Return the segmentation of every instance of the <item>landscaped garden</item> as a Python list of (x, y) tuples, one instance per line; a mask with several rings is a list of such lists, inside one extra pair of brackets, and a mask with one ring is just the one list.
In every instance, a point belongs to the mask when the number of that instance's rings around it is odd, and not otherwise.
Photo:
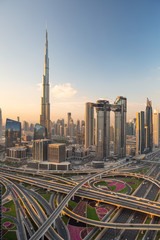
[(14, 203), (12, 200), (8, 202), (2, 206), (2, 210), (4, 216), (6, 213), (8, 215), (12, 215), (10, 216), (16, 217), (16, 212)]
[[(77, 197), (75, 197), (75, 199), (69, 201), (68, 208), (76, 214), (86, 218), (93, 219), (99, 221), (107, 214), (110, 209), (110, 206), (107, 204), (99, 203), (99, 205), (96, 201), (90, 200), (85, 199), (83, 200)], [(65, 215), (62, 218), (66, 225), (67, 225), (70, 235), (71, 240), (82, 240), (93, 228), (93, 227), (84, 223), (77, 221), (76, 220)]]

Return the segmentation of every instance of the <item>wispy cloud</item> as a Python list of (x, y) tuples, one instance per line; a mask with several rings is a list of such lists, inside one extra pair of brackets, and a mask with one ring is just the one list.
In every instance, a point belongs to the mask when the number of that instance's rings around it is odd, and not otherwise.
[(67, 99), (72, 98), (75, 94), (76, 96), (77, 90), (72, 87), (70, 83), (66, 83), (64, 84), (55, 85), (55, 86), (51, 88), (51, 93), (53, 94), (53, 98), (60, 99)]

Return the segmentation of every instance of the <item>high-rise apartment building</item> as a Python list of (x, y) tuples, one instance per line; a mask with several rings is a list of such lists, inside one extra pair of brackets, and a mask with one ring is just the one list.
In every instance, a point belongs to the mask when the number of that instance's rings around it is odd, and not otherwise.
[(94, 108), (92, 104), (92, 103), (87, 102), (85, 105), (85, 148), (87, 148), (92, 145), (94, 145)]
[(145, 147), (148, 151), (152, 151), (153, 145), (153, 129), (152, 114), (152, 105), (151, 101), (149, 101), (148, 97), (147, 100), (146, 111), (145, 126)]
[(110, 110), (109, 101), (103, 100), (99, 100), (97, 101), (96, 112), (96, 117), (95, 136), (95, 140), (97, 156), (99, 158), (105, 158), (109, 156), (110, 150)]
[(136, 155), (141, 154), (144, 152), (145, 146), (145, 132), (144, 117), (144, 111), (140, 111), (142, 112), (137, 112), (136, 125)]
[(158, 147), (159, 145), (159, 111), (158, 110), (154, 110), (153, 115), (153, 143), (154, 147)]
[(69, 129), (69, 126), (71, 118), (71, 113), (69, 113), (71, 112), (67, 113), (67, 126)]
[[(115, 103), (110, 105), (109, 101), (105, 100), (99, 100), (95, 103), (86, 103), (86, 112), (85, 116), (86, 120), (86, 144), (88, 144), (88, 140), (90, 132), (93, 133), (94, 131), (95, 130), (88, 132), (89, 127), (94, 126), (94, 121), (93, 117), (89, 117), (90, 115), (93, 116), (93, 109), (95, 106), (96, 110), (96, 115), (95, 134), (95, 138), (96, 152), (97, 158), (105, 158), (109, 156), (110, 154), (110, 111), (114, 111), (115, 115), (114, 128), (114, 154), (118, 156), (119, 157), (124, 157), (126, 154), (126, 121), (127, 103), (127, 99), (121, 96), (116, 99)], [(89, 115), (90, 111), (92, 113)]]
[(48, 144), (52, 142), (51, 141), (47, 139), (44, 140), (44, 139), (40, 140), (35, 140), (33, 143), (33, 159), (36, 160), (43, 161), (47, 161), (48, 159)]
[(113, 111), (115, 112), (114, 125), (114, 154), (115, 154), (121, 157), (126, 156), (126, 122), (127, 104), (127, 99), (121, 96), (120, 96), (118, 97), (117, 97), (114, 103), (114, 107)]
[(50, 110), (49, 93), (49, 66), (48, 49), (48, 37), (47, 28), (46, 30), (45, 47), (44, 65), (44, 73), (42, 79), (42, 90), (41, 107), (40, 124), (46, 128), (47, 130), (47, 138), (51, 138), (51, 127), (50, 114)]

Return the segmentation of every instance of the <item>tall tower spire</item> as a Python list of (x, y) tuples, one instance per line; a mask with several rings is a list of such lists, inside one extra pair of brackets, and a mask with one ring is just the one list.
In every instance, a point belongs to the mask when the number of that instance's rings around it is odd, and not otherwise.
[(51, 138), (51, 128), (50, 115), (50, 111), (49, 94), (49, 66), (48, 49), (48, 39), (47, 26), (46, 28), (45, 45), (44, 65), (44, 73), (42, 77), (42, 92), (41, 103), (41, 107), (40, 124), (45, 127), (46, 127), (47, 131), (47, 137), (50, 138)]

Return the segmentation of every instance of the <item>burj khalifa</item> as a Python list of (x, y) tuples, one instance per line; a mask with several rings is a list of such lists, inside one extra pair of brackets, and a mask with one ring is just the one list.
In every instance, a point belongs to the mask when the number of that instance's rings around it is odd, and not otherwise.
[(41, 106), (40, 123), (40, 124), (46, 128), (47, 132), (47, 138), (51, 138), (51, 129), (50, 112), (49, 94), (49, 66), (48, 49), (48, 35), (47, 30), (46, 28), (45, 46), (44, 66), (44, 73), (42, 79), (42, 89)]

